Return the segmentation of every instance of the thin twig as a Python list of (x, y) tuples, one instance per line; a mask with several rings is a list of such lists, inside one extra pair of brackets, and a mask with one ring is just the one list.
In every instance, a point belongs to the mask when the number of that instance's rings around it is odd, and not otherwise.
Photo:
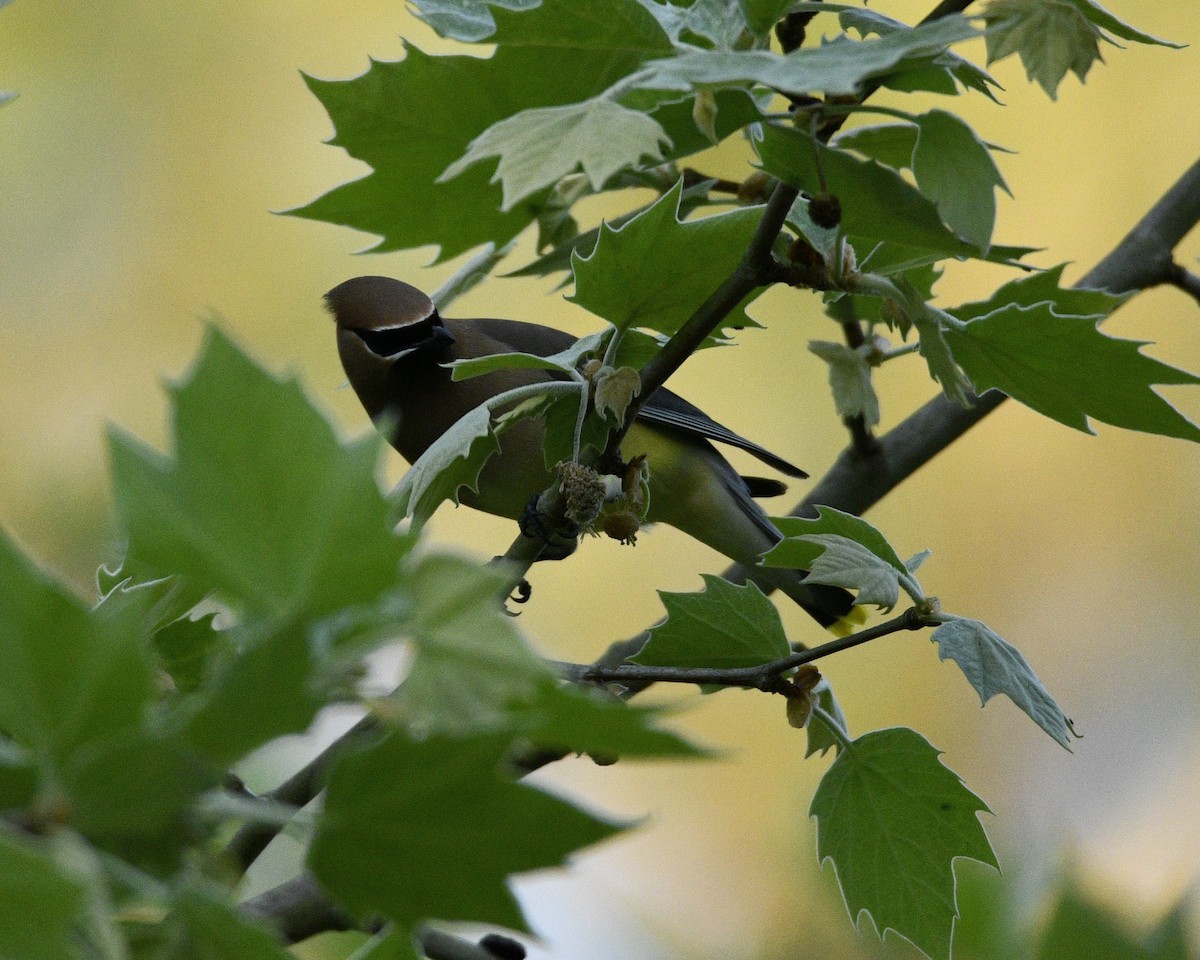
[(736, 668), (708, 668), (659, 666), (625, 663), (610, 665), (601, 663), (593, 664), (557, 663), (556, 667), (566, 679), (579, 683), (626, 683), (631, 681), (641, 683), (668, 682), (770, 690), (779, 676), (798, 667), (830, 655), (900, 631), (919, 629), (936, 624), (924, 619), (915, 607), (900, 616), (862, 631), (758, 665)]
[(1200, 276), (1190, 272), (1180, 264), (1173, 261), (1164, 282), (1178, 288), (1189, 295), (1200, 304)]

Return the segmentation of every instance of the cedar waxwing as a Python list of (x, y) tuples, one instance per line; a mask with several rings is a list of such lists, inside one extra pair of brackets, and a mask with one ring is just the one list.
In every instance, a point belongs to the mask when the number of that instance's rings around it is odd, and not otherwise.
[[(328, 291), (324, 301), (336, 320), (338, 351), (348, 379), (370, 417), (390, 431), (389, 441), (411, 464), (463, 415), (504, 390), (555, 378), (552, 371), (536, 369), (499, 370), (454, 383), (445, 362), (517, 351), (542, 356), (557, 354), (576, 342), (568, 333), (537, 324), (499, 319), (452, 320), (440, 317), (431, 299), (413, 286), (387, 277), (368, 276), (351, 279)], [(758, 478), (742, 478), (709, 441), (714, 440), (743, 449), (783, 473), (802, 477), (806, 474), (763, 448), (727, 429), (675, 394), (661, 387), (640, 411), (620, 448), (625, 460), (644, 454), (650, 471), (649, 521), (672, 525), (736, 561), (751, 566), (782, 537), (752, 496), (783, 492), (782, 484)], [(462, 490), (462, 503), (503, 517), (520, 519), (532, 496), (550, 487), (555, 478), (543, 462), (543, 422), (527, 417), (501, 435), (501, 452), (489, 459), (480, 476), (478, 493)], [(783, 590), (822, 625), (833, 626), (850, 612), (853, 597), (841, 588), (802, 582), (803, 572), (777, 568), (757, 568), (762, 578)]]

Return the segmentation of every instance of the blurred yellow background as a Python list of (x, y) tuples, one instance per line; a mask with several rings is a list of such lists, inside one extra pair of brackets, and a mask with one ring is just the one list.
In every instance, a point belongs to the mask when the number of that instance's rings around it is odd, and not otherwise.
[[(320, 294), (350, 275), (385, 272), (432, 290), (455, 265), (426, 269), (432, 251), (356, 257), (372, 238), (271, 212), (297, 206), (366, 169), (320, 142), (333, 131), (298, 72), (335, 80), (361, 74), (369, 59), (399, 59), (402, 34), (426, 49), (448, 49), (395, 0), (329, 4), (17, 2), (0, 12), (0, 88), (21, 94), (0, 112), (0, 424), (0, 522), (37, 556), (87, 590), (94, 567), (114, 555), (103, 426), (112, 421), (159, 446), (167, 443), (161, 380), (185, 369), (211, 313), (272, 370), (296, 369), (316, 402), (352, 436), (369, 428), (341, 373)], [(985, 822), (1010, 870), (1035, 882), (1068, 857), (1088, 871), (1099, 893), (1139, 917), (1176, 900), (1200, 873), (1200, 643), (1199, 451), (1187, 444), (1104, 428), (1089, 438), (1008, 403), (869, 514), (903, 554), (933, 549), (920, 579), (952, 611), (981, 618), (1021, 648), (1086, 737), (1066, 754), (1005, 701), (979, 711), (976, 696), (922, 635), (893, 637), (826, 662), (855, 733), (893, 724), (917, 725), (997, 814)], [(699, 740), (728, 753), (721, 762), (653, 766), (564, 763), (541, 779), (602, 809), (650, 819), (638, 830), (582, 859), (573, 871), (523, 883), (527, 905), (557, 957), (748, 957), (806, 931), (829, 957), (854, 938), (824, 891), (815, 894), (809, 798), (825, 761), (802, 761), (804, 738), (784, 727), (782, 704), (731, 692), (702, 701), (677, 689), (666, 698), (692, 706), (678, 721)], [(1069, 77), (1051, 104), (1011, 59), (996, 67), (1005, 109), (974, 96), (954, 101), (984, 138), (1019, 151), (999, 159), (1016, 201), (1001, 197), (998, 241), (1046, 248), (1034, 263), (1072, 262), (1071, 281), (1105, 253), (1200, 153), (1200, 5), (1162, 0), (1111, 0), (1115, 14), (1192, 48), (1109, 47), (1084, 86)], [(745, 334), (739, 347), (696, 357), (670, 384), (716, 417), (819, 475), (846, 442), (808, 339), (837, 337), (813, 298), (773, 290), (751, 310), (769, 329)], [(568, 562), (535, 570), (533, 600), (519, 622), (548, 655), (583, 660), (650, 623), (660, 610), (654, 589), (698, 590), (698, 573), (723, 569), (722, 560), (670, 530), (645, 535), (635, 549), (593, 540)], [(1107, 329), (1154, 342), (1154, 356), (1199, 371), (1198, 306), (1173, 290), (1140, 295)], [(499, 281), (473, 291), (449, 312), (522, 316), (581, 332), (595, 328), (544, 281)], [(504, 550), (513, 532), (505, 523), (446, 508), (431, 527), (435, 538), (485, 556)], [(886, 429), (935, 392), (917, 358), (880, 373)], [(938, 288), (943, 305), (986, 297), (1006, 273), (976, 265), (953, 265)], [(705, 171), (741, 177), (745, 156), (735, 148), (695, 161)], [(1200, 392), (1176, 389), (1170, 397), (1196, 419)], [(795, 639), (814, 637), (806, 620), (783, 611)], [(911, 20), (913, 3), (877, 3), (871, 7)], [(1195, 267), (1200, 236), (1176, 252)]]

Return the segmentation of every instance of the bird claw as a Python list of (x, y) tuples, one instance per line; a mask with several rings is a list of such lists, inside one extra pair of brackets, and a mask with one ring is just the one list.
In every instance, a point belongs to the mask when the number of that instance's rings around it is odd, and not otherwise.
[(556, 523), (539, 509), (540, 494), (535, 494), (527, 504), (518, 522), (522, 536), (542, 542), (543, 548), (538, 560), (561, 560), (573, 553), (578, 545), (579, 526), (566, 520)]
[[(513, 591), (506, 599), (520, 605), (527, 603), (531, 597), (532, 593), (532, 587), (528, 580), (522, 578), (516, 585)], [(519, 616), (521, 611), (509, 610), (506, 605), (502, 608), (506, 614), (511, 617)]]

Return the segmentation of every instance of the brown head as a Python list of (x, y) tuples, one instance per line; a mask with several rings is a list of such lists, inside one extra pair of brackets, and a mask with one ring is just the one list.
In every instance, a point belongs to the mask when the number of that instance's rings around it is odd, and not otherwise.
[(338, 352), (348, 379), (369, 414), (375, 419), (386, 412), (394, 416), (399, 399), (394, 367), (404, 357), (420, 351), (434, 363), (455, 339), (444, 326), (431, 299), (418, 289), (401, 281), (381, 276), (362, 276), (345, 281), (325, 294), (324, 302), (336, 321)]

